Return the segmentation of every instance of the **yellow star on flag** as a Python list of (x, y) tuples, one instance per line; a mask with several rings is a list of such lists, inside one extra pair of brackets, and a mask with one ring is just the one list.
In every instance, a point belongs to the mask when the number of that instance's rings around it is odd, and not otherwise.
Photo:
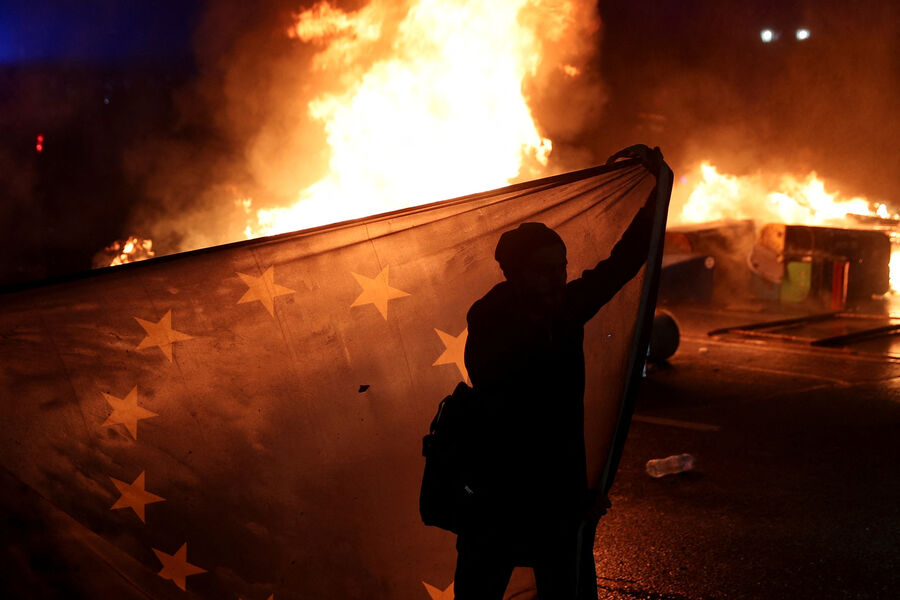
[(468, 331), (466, 327), (458, 336), (454, 336), (438, 329), (435, 330), (445, 347), (444, 351), (432, 365), (455, 364), (458, 368), (464, 380), (469, 381), (468, 375), (464, 360), (464, 354)]
[(124, 399), (121, 399), (106, 393), (102, 393), (113, 410), (102, 426), (108, 426), (118, 424), (123, 424), (130, 433), (132, 438), (136, 440), (137, 436), (137, 425), (139, 420), (158, 416), (157, 414), (138, 406), (138, 398), (137, 385), (127, 395)]
[(166, 500), (145, 490), (145, 472), (142, 472), (133, 483), (129, 484), (112, 477), (110, 478), (121, 494), (121, 496), (110, 509), (132, 508), (142, 522), (146, 523), (145, 514), (145, 505)]
[(409, 296), (407, 292), (391, 287), (388, 283), (389, 266), (386, 266), (375, 278), (371, 278), (351, 272), (363, 289), (363, 291), (351, 306), (358, 306), (368, 304), (374, 304), (386, 321), (387, 319), (388, 301), (392, 299)]
[(422, 582), (426, 589), (432, 600), (454, 600), (454, 588), (452, 581), (450, 584), (444, 591), (423, 581)]
[(260, 277), (249, 275), (242, 273), (236, 273), (249, 288), (237, 303), (245, 303), (259, 300), (264, 307), (274, 317), (274, 298), (278, 296), (292, 294), (296, 291), (274, 283), (274, 267), (270, 266)]
[(160, 320), (158, 324), (135, 317), (135, 319), (145, 330), (147, 335), (136, 348), (139, 350), (151, 347), (158, 346), (170, 361), (173, 361), (172, 352), (172, 346), (175, 342), (193, 339), (190, 335), (177, 331), (172, 328), (172, 312), (170, 309)]
[(187, 550), (186, 541), (174, 555), (170, 555), (154, 548), (152, 550), (163, 565), (162, 569), (159, 573), (159, 577), (172, 580), (181, 590), (186, 591), (186, 576), (208, 572), (207, 571), (187, 562), (186, 556)]

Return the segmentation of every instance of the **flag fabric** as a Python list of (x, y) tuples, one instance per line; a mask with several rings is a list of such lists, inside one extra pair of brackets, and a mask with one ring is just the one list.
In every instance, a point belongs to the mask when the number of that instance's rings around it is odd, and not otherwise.
[[(0, 596), (7, 598), (429, 599), (451, 598), (456, 553), (453, 534), (423, 525), (418, 514), (418, 495), (424, 462), (420, 445), (440, 400), (467, 376), (463, 359), (468, 307), (503, 278), (492, 254), (500, 234), (526, 221), (540, 221), (555, 229), (567, 244), (570, 279), (605, 258), (641, 205), (650, 199), (662, 207), (653, 239), (660, 240), (667, 197), (645, 167), (632, 160), (350, 222), (147, 261), (8, 292), (0, 296), (0, 383), (3, 406), (0, 427), (0, 506), (3, 512)], [(610, 301), (586, 327), (585, 435), (589, 482), (597, 487), (622, 441), (623, 398), (639, 351), (638, 331), (652, 307), (652, 270), (660, 258), (652, 253), (650, 263)]]

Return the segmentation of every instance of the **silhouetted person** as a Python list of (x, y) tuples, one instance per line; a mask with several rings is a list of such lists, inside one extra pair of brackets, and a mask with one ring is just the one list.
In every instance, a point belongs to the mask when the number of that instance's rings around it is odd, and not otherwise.
[(585, 370), (583, 346), (584, 326), (639, 270), (646, 259), (652, 225), (652, 206), (649, 202), (639, 211), (609, 257), (567, 284), (566, 247), (559, 235), (542, 223), (525, 223), (501, 236), (494, 255), (506, 277), (469, 309), (465, 365), (484, 412), (481, 420), (473, 425), (478, 446), (473, 484), (477, 504), (471, 520), (461, 529), (457, 541), (458, 559), (453, 587), (458, 600), (501, 600), (514, 566), (533, 566), (539, 598), (543, 600), (571, 600), (576, 597), (577, 531), (591, 504), (587, 484), (583, 421)]

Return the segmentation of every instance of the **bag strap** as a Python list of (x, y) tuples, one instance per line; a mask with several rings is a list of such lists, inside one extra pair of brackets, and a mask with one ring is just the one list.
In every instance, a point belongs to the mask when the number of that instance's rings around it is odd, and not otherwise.
[(447, 403), (452, 398), (451, 394), (442, 399), (440, 403), (436, 414), (432, 420), (430, 425), (429, 432), (432, 436), (435, 434), (439, 426), (442, 417), (445, 411)]
[(443, 398), (439, 404), (437, 412), (430, 425), (429, 430), (430, 434), (435, 434), (440, 426), (442, 419), (448, 410), (448, 406), (451, 402), (455, 404), (463, 402), (473, 394), (474, 390), (464, 382), (459, 382), (451, 394)]

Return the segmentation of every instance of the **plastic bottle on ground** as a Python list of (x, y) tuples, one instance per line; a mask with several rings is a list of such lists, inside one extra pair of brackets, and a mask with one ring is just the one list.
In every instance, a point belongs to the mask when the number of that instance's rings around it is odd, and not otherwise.
[(692, 470), (695, 464), (695, 458), (689, 454), (680, 454), (658, 459), (653, 459), (648, 461), (645, 468), (648, 475), (655, 478), (659, 478), (666, 475), (679, 473)]

